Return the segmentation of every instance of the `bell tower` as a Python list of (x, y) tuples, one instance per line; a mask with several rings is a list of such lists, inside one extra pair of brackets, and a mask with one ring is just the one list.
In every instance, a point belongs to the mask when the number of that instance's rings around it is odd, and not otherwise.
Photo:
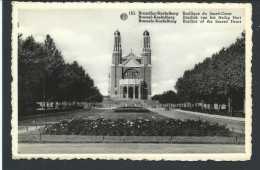
[(143, 34), (143, 38), (141, 51), (142, 63), (142, 64), (146, 66), (147, 65), (151, 65), (151, 54), (150, 43), (150, 39), (149, 32), (146, 30)]
[(120, 33), (117, 29), (114, 33), (114, 45), (113, 49), (112, 64), (114, 64), (116, 66), (120, 64), (122, 64), (122, 55), (121, 42), (121, 38)]
[(141, 76), (143, 80), (142, 91), (142, 98), (145, 99), (151, 100), (151, 76), (152, 72), (151, 57), (150, 39), (150, 36), (148, 31), (146, 29), (143, 34), (143, 38), (141, 52), (141, 68), (140, 66), (141, 72)]
[(114, 33), (114, 43), (112, 55), (112, 62), (110, 76), (110, 96), (113, 98), (119, 98), (120, 91), (119, 82), (119, 81), (122, 77), (122, 56), (121, 39), (120, 33), (117, 29)]

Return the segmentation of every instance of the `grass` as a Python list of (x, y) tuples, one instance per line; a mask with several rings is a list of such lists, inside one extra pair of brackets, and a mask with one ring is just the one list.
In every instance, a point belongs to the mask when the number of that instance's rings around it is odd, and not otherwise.
[(111, 112), (113, 111), (109, 112), (105, 114), (95, 117), (96, 119), (98, 118), (102, 118), (115, 120), (121, 118), (125, 118), (123, 119), (130, 120), (135, 119), (139, 117), (142, 117), (144, 119), (149, 119), (154, 118), (158, 120), (161, 119), (170, 119), (167, 117), (154, 112), (124, 112), (126, 113), (118, 112)]
[(66, 112), (57, 114), (53, 114), (51, 113), (46, 116), (42, 117), (35, 117), (23, 118), (23, 120), (19, 120), (18, 123), (19, 126), (33, 126), (37, 125), (39, 126), (47, 124), (45, 123), (58, 122), (63, 119), (72, 119), (79, 116), (83, 118), (87, 118), (100, 115), (100, 114), (104, 114), (105, 112), (109, 111), (109, 109), (105, 110), (107, 109), (98, 110), (100, 109), (93, 109), (91, 110), (83, 110), (70, 112)]
[(112, 109), (99, 109), (95, 108), (91, 110), (84, 110), (69, 112), (60, 113), (56, 114), (51, 113), (40, 117), (40, 115), (35, 115), (35, 117), (31, 116), (27, 117), (23, 117), (23, 119), (18, 121), (18, 126), (41, 126), (46, 124), (47, 123), (59, 122), (63, 119), (65, 119), (69, 120), (79, 116), (83, 118), (93, 119), (92, 120), (100, 118), (112, 119), (114, 120), (122, 117), (128, 120), (135, 119), (139, 117), (141, 117), (145, 119), (155, 118), (156, 119), (167, 119), (167, 117), (153, 112), (139, 112), (141, 113), (135, 112), (126, 112), (128, 113), (114, 112), (110, 110)]
[(213, 136), (215, 137), (207, 136), (200, 137), (196, 136), (172, 136), (174, 137), (168, 136), (103, 136), (91, 136), (69, 135), (42, 135), (37, 131), (33, 131), (31, 132), (23, 133), (18, 135), (18, 142), (21, 143), (168, 143), (191, 144), (244, 144), (245, 142), (244, 137), (225, 137)]

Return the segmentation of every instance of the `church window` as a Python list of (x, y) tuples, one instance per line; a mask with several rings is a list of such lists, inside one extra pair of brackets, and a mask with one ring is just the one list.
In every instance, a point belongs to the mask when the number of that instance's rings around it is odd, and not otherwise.
[(123, 77), (125, 78), (123, 79), (128, 79), (126, 78), (131, 79), (138, 79), (139, 77), (139, 71), (135, 68), (131, 68), (133, 69), (130, 69), (125, 72)]

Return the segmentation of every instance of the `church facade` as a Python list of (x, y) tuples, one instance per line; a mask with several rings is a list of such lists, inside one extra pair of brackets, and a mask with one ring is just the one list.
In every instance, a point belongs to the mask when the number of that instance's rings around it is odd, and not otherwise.
[(151, 59), (150, 36), (147, 30), (143, 33), (143, 37), (141, 51), (141, 57), (137, 56), (131, 52), (126, 56), (122, 56), (121, 39), (120, 33), (117, 29), (114, 33), (114, 43), (112, 57), (112, 61), (111, 70), (109, 78), (110, 78), (109, 92), (110, 98), (114, 99), (131, 100), (151, 100), (151, 78), (152, 70)]

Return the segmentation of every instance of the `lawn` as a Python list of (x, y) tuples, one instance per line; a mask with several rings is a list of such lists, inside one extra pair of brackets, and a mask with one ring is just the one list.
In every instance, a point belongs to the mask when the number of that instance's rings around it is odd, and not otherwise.
[(27, 118), (26, 117), (22, 120), (19, 120), (18, 123), (19, 126), (33, 126), (37, 125), (39, 126), (44, 125), (47, 123), (59, 122), (60, 121), (63, 119), (67, 119), (69, 120), (79, 116), (83, 118), (89, 118), (104, 114), (110, 110), (108, 109), (93, 109), (91, 110), (81, 110), (77, 111), (60, 113), (55, 113), (57, 114), (50, 113), (41, 117), (40, 115), (36, 115), (36, 117), (33, 117), (31, 116)]
[(138, 118), (149, 119), (154, 118), (158, 120), (163, 119), (168, 119), (168, 117), (164, 116), (154, 112), (123, 112), (125, 113), (119, 112), (115, 112), (111, 111), (106, 113), (95, 117), (95, 119), (100, 118), (110, 119), (115, 120), (121, 118), (123, 118), (127, 120), (130, 120)]
[(19, 120), (18, 123), (19, 126), (36, 126), (34, 125), (40, 126), (44, 125), (47, 123), (52, 123), (62, 121), (60, 120), (65, 119), (69, 120), (80, 116), (80, 117), (89, 119), (94, 120), (100, 118), (112, 119), (114, 120), (122, 117), (128, 120), (139, 118), (141, 117), (145, 119), (155, 118), (156, 119), (167, 119), (167, 117), (157, 114), (159, 113), (150, 112), (144, 113), (132, 112), (128, 112), (124, 113), (116, 112), (111, 111), (111, 109), (105, 109), (93, 108), (95, 109), (87, 110), (82, 110), (70, 112), (59, 113), (53, 114), (55, 113), (51, 113), (43, 115), (39, 115), (24, 117), (23, 120)]
[(244, 144), (245, 142), (244, 137), (240, 136), (236, 137), (231, 137), (209, 136), (202, 136), (204, 137), (196, 136), (173, 136), (175, 137), (167, 136), (103, 136), (92, 136), (70, 135), (42, 135), (37, 131), (32, 131), (34, 132), (29, 132), (20, 134), (18, 135), (18, 139), (19, 143), (179, 143), (188, 144), (186, 143), (194, 144), (198, 143), (203, 144)]
[[(244, 136), (240, 136), (236, 134), (229, 136), (217, 135), (207, 135), (203, 136), (193, 135), (180, 135), (176, 134), (172, 137), (168, 135), (151, 136), (151, 135), (142, 136), (135, 135), (137, 134), (126, 136), (127, 135), (117, 136), (113, 134), (111, 136), (107, 135), (104, 136), (96, 134), (77, 135), (73, 134), (49, 135), (45, 133), (44, 135), (38, 131), (30, 131), (32, 132), (20, 133), (18, 136), (18, 141), (21, 143), (40, 143), (38, 142), (47, 143), (196, 143), (219, 144), (245, 144)], [(84, 110), (73, 112), (61, 114), (49, 115), (42, 117), (31, 118), (22, 120), (19, 120), (19, 126), (39, 126), (44, 125), (47, 123), (59, 122), (64, 119), (71, 120), (79, 117), (91, 120), (100, 120), (99, 118), (111, 119), (111, 121), (117, 121), (120, 119), (122, 122), (122, 117), (126, 121), (147, 121), (146, 119), (154, 120), (158, 121), (168, 119), (170, 118), (159, 114), (155, 112), (114, 112), (109, 109), (103, 109), (95, 108), (91, 110)], [(197, 122), (195, 120), (191, 125)], [(142, 122), (141, 125), (145, 125)], [(139, 128), (143, 129), (142, 127)]]

